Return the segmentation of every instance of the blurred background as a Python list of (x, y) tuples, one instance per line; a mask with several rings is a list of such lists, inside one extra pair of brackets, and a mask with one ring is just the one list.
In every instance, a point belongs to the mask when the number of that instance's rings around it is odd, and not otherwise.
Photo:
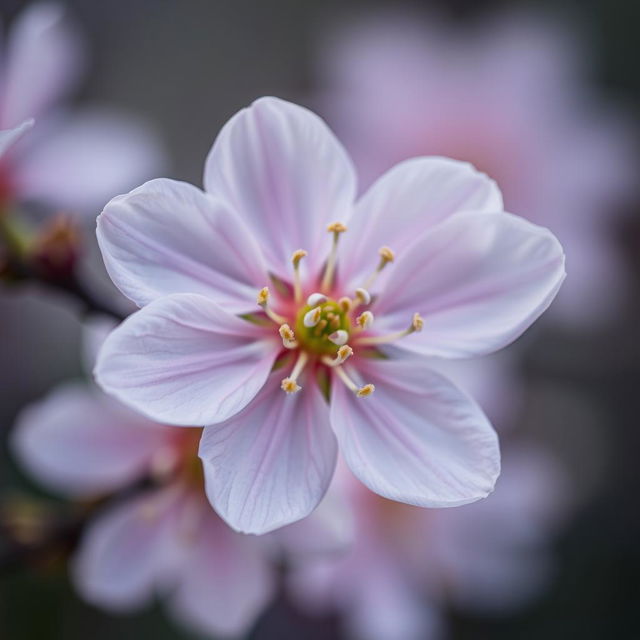
[[(441, 637), (460, 639), (640, 638), (640, 520), (638, 516), (640, 417), (640, 209), (638, 138), (640, 119), (640, 4), (623, 0), (498, 1), (368, 2), (353, 0), (190, 0), (178, 3), (165, 0), (72, 0), (63, 3), (85, 36), (87, 70), (72, 103), (98, 104), (132, 114), (157, 134), (168, 159), (158, 172), (200, 185), (204, 158), (218, 130), (233, 113), (261, 95), (276, 95), (308, 106), (324, 117), (354, 155), (363, 188), (400, 159), (417, 155), (445, 155), (469, 161), (496, 179), (503, 190), (507, 209), (552, 229), (567, 248), (567, 282), (552, 311), (500, 359), (470, 364), (466, 381), (497, 426), (506, 452), (531, 447), (552, 459), (558, 482), (545, 487), (539, 499), (554, 515), (539, 555), (529, 555), (516, 579), (525, 595), (512, 605), (499, 591), (488, 607), (477, 594), (456, 591), (429, 601), (442, 615)], [(67, 298), (39, 286), (0, 287), (0, 428), (8, 435), (19, 411), (65, 380), (83, 377), (81, 321)], [(167, 618), (158, 604), (127, 616), (112, 616), (80, 600), (66, 577), (64, 549), (50, 556), (9, 566), (0, 574), (0, 637), (15, 640), (137, 637), (163, 639), (196, 638)], [(282, 588), (276, 602), (261, 616), (248, 636), (253, 639), (345, 638), (340, 607), (313, 616)], [(59, 498), (29, 480), (12, 459), (3, 439), (0, 466), (0, 499), (3, 511), (26, 496), (36, 496), (55, 510)], [(91, 222), (109, 196), (88, 213), (84, 269), (108, 293), (95, 245)], [(5, 32), (28, 3), (0, 0)], [(517, 497), (492, 522), (522, 519)], [(474, 518), (468, 518), (465, 545), (475, 545)], [(478, 591), (496, 586), (476, 581)]]

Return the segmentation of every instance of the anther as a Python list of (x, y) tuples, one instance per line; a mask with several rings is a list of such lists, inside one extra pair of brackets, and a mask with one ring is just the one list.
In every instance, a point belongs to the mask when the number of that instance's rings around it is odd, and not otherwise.
[(282, 390), (289, 394), (297, 393), (301, 388), (297, 383), (297, 379), (302, 372), (308, 361), (308, 357), (307, 352), (301, 351), (297, 361), (289, 377), (282, 379), (281, 386)]
[(327, 231), (333, 234), (333, 240), (331, 250), (327, 262), (321, 285), (321, 290), (327, 292), (331, 286), (333, 279), (337, 256), (337, 248), (340, 234), (347, 231), (347, 226), (340, 222), (334, 222), (327, 226)]
[(353, 304), (351, 299), (348, 297), (343, 297), (338, 300), (338, 305), (340, 308), (344, 313), (348, 313), (351, 309)]
[(395, 259), (395, 253), (388, 247), (384, 246), (379, 249), (380, 260), (376, 269), (367, 279), (363, 286), (364, 289), (369, 289), (375, 281), (379, 273), (384, 269), (386, 265), (394, 261)]
[(424, 325), (424, 321), (419, 313), (414, 313), (412, 318), (411, 325), (405, 330), (386, 335), (376, 336), (366, 336), (358, 339), (358, 344), (363, 345), (372, 345), (389, 343), (416, 332), (420, 332)]
[(267, 316), (277, 324), (282, 324), (286, 323), (286, 318), (275, 312), (268, 305), (270, 294), (268, 287), (263, 287), (259, 292), (257, 296), (257, 304), (262, 307)]
[(346, 330), (337, 330), (328, 336), (328, 339), (333, 343), (340, 346), (345, 345), (348, 339), (349, 335)]
[(355, 296), (359, 304), (363, 304), (366, 305), (370, 304), (371, 300), (371, 296), (367, 290), (363, 288), (357, 288), (355, 292)]
[(314, 307), (318, 305), (322, 304), (327, 301), (327, 297), (323, 294), (317, 292), (310, 295), (307, 299), (307, 305)]
[(335, 367), (340, 365), (346, 361), (349, 357), (353, 355), (353, 350), (350, 346), (345, 344), (338, 349), (336, 356), (332, 360), (330, 357), (326, 356), (322, 358), (322, 362), (327, 365), (331, 367)]
[(317, 325), (321, 318), (322, 309), (318, 306), (311, 310), (306, 313), (303, 319), (303, 323), (305, 327), (309, 328), (313, 327)]
[(297, 341), (296, 341), (294, 332), (288, 324), (284, 323), (279, 328), (279, 333), (282, 339), (283, 344), (285, 348), (290, 349), (295, 349), (298, 345)]
[(294, 271), (294, 298), (296, 303), (299, 303), (302, 299), (302, 290), (300, 278), (299, 267), (300, 262), (307, 254), (306, 250), (299, 249), (294, 252), (292, 256), (292, 260)]
[(362, 398), (369, 396), (374, 392), (375, 388), (374, 384), (366, 384), (360, 387), (353, 381), (341, 366), (337, 366), (333, 369), (348, 389), (354, 393), (357, 397)]
[(365, 311), (356, 318), (356, 323), (358, 327), (362, 330), (366, 330), (372, 326), (374, 319), (373, 313), (369, 310)]

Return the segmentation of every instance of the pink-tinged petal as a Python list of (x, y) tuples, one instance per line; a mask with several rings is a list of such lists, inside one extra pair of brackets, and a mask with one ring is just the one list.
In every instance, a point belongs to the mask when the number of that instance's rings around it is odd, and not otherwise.
[(264, 329), (229, 314), (209, 299), (195, 294), (178, 294), (158, 299), (126, 319), (106, 340), (100, 352), (94, 373), (97, 381), (103, 389), (124, 403), (159, 422), (184, 426), (197, 426), (220, 422), (234, 415), (246, 406), (258, 392), (267, 378), (278, 352), (278, 343), (270, 336), (264, 334)]
[(30, 129), (34, 126), (34, 119), (29, 119), (14, 128), (0, 131), (0, 158)]
[(127, 611), (135, 609), (147, 603), (159, 589), (166, 588), (171, 583), (176, 564), (180, 565), (184, 551), (177, 542), (176, 531), (181, 494), (172, 487), (161, 491), (154, 491), (114, 506), (93, 520), (84, 535), (72, 565), (72, 578), (80, 594), (89, 602), (114, 611)]
[(13, 25), (8, 39), (5, 66), (5, 76), (1, 87), (3, 104), (0, 114), (0, 121), (5, 126), (14, 126), (24, 119), (40, 115), (44, 110), (54, 105), (72, 86), (84, 66), (84, 48), (79, 34), (67, 17), (64, 6), (54, 3), (44, 2), (35, 4), (26, 9)]
[(355, 212), (349, 223), (349, 229), (341, 241), (339, 265), (344, 279), (348, 279), (352, 288), (358, 287), (373, 270), (378, 262), (378, 248), (388, 245), (399, 257), (425, 231), (453, 214), (464, 211), (494, 212), (503, 210), (502, 196), (495, 182), (466, 163), (440, 157), (421, 157), (405, 161), (395, 166), (376, 181), (358, 201)]
[(24, 196), (75, 212), (95, 217), (107, 201), (116, 193), (121, 193), (164, 170), (166, 154), (155, 134), (145, 122), (113, 111), (101, 109), (88, 109), (48, 122), (39, 122), (37, 143), (24, 150), (16, 167), (16, 179)]
[(128, 194), (113, 198), (98, 219), (98, 241), (111, 278), (124, 294), (142, 306), (161, 296), (174, 293), (196, 293), (205, 295), (233, 313), (257, 311), (256, 294), (268, 282), (267, 270), (261, 258), (260, 248), (242, 222), (235, 217), (215, 198), (186, 183), (165, 179), (158, 179), (149, 182)]
[(218, 636), (241, 636), (248, 631), (264, 608), (275, 594), (275, 585), (263, 544), (263, 540), (239, 534), (228, 528), (211, 510), (207, 503), (206, 508), (209, 512), (189, 550), (189, 554), (181, 568), (177, 586), (169, 602), (172, 613), (186, 625), (201, 633)]
[(502, 213), (480, 215), (461, 212), (424, 234), (407, 253), (396, 257), (396, 262), (387, 267), (388, 274), (380, 288), (379, 300), (373, 307), (376, 319), (375, 328), (377, 332), (403, 330), (409, 326), (413, 312), (419, 312), (424, 320), (424, 330), (394, 342), (395, 346), (425, 355), (462, 358), (486, 354), (505, 346), (517, 338), (546, 310), (558, 291), (565, 276), (563, 249), (551, 232), (510, 214)]
[(79, 384), (73, 384), (58, 389), (41, 401), (30, 406), (20, 414), (12, 434), (12, 446), (14, 453), (27, 470), (45, 486), (72, 496), (88, 496), (111, 491), (127, 485), (144, 475), (147, 471), (154, 453), (168, 443), (170, 429), (151, 422), (126, 408), (94, 388)]
[(212, 148), (205, 166), (204, 184), (208, 192), (223, 198), (259, 237), (271, 269), (283, 278), (291, 275), (291, 255), (297, 248), (309, 251), (304, 266), (314, 273), (318, 271), (326, 257), (330, 244), (330, 235), (326, 231), (326, 225), (334, 221), (347, 221), (355, 198), (356, 180), (352, 165), (344, 149), (323, 121), (309, 110), (279, 99), (269, 97), (259, 99), (235, 115), (221, 131)]
[(200, 447), (200, 453), (204, 466), (207, 494), (214, 508), (229, 525), (240, 532), (262, 534), (301, 519), (313, 511), (325, 494), (335, 467), (337, 452), (336, 440), (330, 428), (328, 408), (313, 378), (307, 376), (301, 383), (303, 389), (290, 396), (279, 387), (284, 373), (280, 368), (272, 374), (261, 392), (243, 412), (224, 423), (205, 428)]
[(332, 382), (331, 422), (347, 464), (356, 476), (373, 491), (389, 499), (425, 507), (447, 507), (465, 504), (485, 497), (492, 491), (500, 469), (500, 458), (497, 435), (479, 407), (448, 380), (430, 369), (417, 359), (359, 362), (362, 380), (375, 385), (375, 392), (367, 398), (358, 398), (336, 377)]

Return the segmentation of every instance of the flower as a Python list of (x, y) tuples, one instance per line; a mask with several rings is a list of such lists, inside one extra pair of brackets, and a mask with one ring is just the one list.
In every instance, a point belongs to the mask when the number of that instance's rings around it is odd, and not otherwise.
[(1, 55), (0, 72), (0, 129), (12, 129), (30, 118), (36, 118), (37, 126), (0, 161), (0, 209), (21, 201), (34, 201), (52, 208), (61, 208), (75, 212), (92, 214), (116, 191), (133, 186), (142, 179), (157, 172), (164, 163), (164, 155), (155, 137), (142, 122), (109, 109), (92, 107), (68, 112), (63, 102), (81, 75), (87, 57), (83, 41), (74, 23), (69, 19), (63, 6), (53, 3), (37, 3), (26, 8), (13, 25)]
[(614, 313), (624, 288), (625, 271), (611, 241), (617, 211), (635, 195), (637, 158), (633, 145), (635, 127), (619, 106), (608, 104), (583, 81), (589, 72), (589, 51), (584, 51), (575, 32), (535, 12), (518, 10), (496, 12), (465, 29), (432, 16), (395, 9), (370, 14), (327, 33), (318, 54), (319, 86), (316, 96), (317, 106), (344, 141), (367, 185), (396, 163), (417, 155), (440, 155), (469, 160), (496, 179), (504, 193), (506, 208), (536, 223), (553, 229), (566, 251), (573, 275), (553, 305), (554, 317), (572, 325), (593, 323)]
[[(206, 425), (200, 448), (209, 498), (217, 512), (237, 531), (264, 533), (309, 515), (323, 497), (334, 471), (338, 444), (355, 475), (374, 492), (391, 499), (427, 507), (458, 506), (488, 495), (500, 470), (497, 436), (477, 405), (419, 356), (464, 357), (494, 351), (518, 337), (549, 305), (564, 278), (563, 250), (550, 232), (502, 211), (502, 199), (495, 183), (466, 164), (440, 158), (418, 158), (396, 166), (355, 203), (356, 180), (346, 153), (323, 122), (308, 110), (275, 98), (261, 98), (232, 118), (216, 139), (205, 166), (205, 192), (183, 182), (155, 180), (111, 201), (98, 219), (98, 241), (110, 276), (122, 292), (142, 307), (109, 335), (103, 346), (94, 373), (101, 388), (137, 410), (163, 423)], [(383, 349), (396, 344), (403, 356), (390, 358)]]
[(289, 586), (292, 598), (305, 610), (313, 614), (342, 613), (349, 636), (357, 640), (424, 640), (444, 637), (446, 626), (444, 614), (448, 603), (468, 612), (491, 612), (513, 610), (540, 592), (551, 576), (553, 564), (549, 543), (567, 516), (566, 479), (558, 462), (543, 449), (522, 443), (503, 451), (503, 471), (495, 491), (487, 500), (456, 510), (422, 510), (388, 501), (369, 492), (342, 468), (331, 490), (347, 498), (355, 515), (355, 542), (347, 553), (316, 558), (301, 564), (290, 573)]
[(149, 603), (156, 594), (166, 596), (171, 613), (184, 624), (208, 634), (235, 635), (246, 632), (274, 595), (275, 588), (271, 565), (273, 551), (263, 539), (245, 536), (232, 531), (212, 510), (205, 497), (197, 448), (200, 429), (177, 429), (159, 425), (139, 416), (94, 388), (79, 383), (65, 385), (22, 412), (12, 436), (13, 451), (21, 462), (43, 485), (71, 497), (94, 497), (122, 489), (145, 478), (154, 480), (154, 487), (121, 499), (98, 514), (85, 531), (72, 565), (72, 578), (79, 593), (88, 601), (112, 611), (130, 611)]

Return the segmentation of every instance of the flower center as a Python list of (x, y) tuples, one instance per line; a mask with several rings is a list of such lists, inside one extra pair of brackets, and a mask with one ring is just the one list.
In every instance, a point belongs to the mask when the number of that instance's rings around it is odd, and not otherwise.
[(324, 355), (335, 355), (340, 346), (347, 343), (351, 329), (351, 322), (346, 309), (334, 300), (328, 299), (322, 304), (315, 306), (308, 304), (302, 307), (298, 312), (295, 324), (295, 331), (300, 347), (315, 354)]
[(388, 247), (380, 247), (377, 266), (361, 287), (355, 290), (353, 297), (342, 297), (337, 300), (327, 297), (332, 288), (337, 262), (337, 251), (340, 235), (348, 230), (344, 224), (336, 222), (328, 226), (327, 231), (333, 234), (333, 241), (320, 286), (321, 291), (309, 295), (305, 305), (299, 266), (308, 253), (300, 248), (292, 254), (293, 276), (293, 303), (286, 301), (286, 307), (294, 309), (291, 319), (273, 309), (270, 304), (270, 292), (266, 286), (258, 292), (257, 302), (269, 319), (278, 325), (278, 331), (285, 349), (297, 352), (297, 358), (289, 376), (282, 380), (282, 389), (288, 393), (297, 393), (301, 388), (297, 380), (310, 363), (332, 369), (336, 375), (356, 396), (363, 398), (372, 394), (375, 387), (371, 384), (357, 385), (341, 365), (362, 347), (368, 351), (382, 344), (391, 342), (422, 329), (423, 321), (419, 314), (415, 313), (408, 328), (389, 335), (367, 335), (374, 321), (374, 314), (368, 309), (358, 309), (370, 305), (372, 300), (368, 290), (383, 269), (395, 260), (394, 252)]

